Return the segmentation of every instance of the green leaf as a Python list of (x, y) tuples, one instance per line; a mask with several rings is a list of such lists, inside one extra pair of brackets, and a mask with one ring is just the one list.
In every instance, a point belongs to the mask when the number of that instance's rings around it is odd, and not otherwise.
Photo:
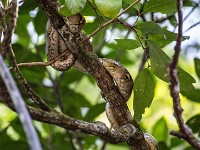
[(190, 7), (196, 7), (197, 2), (196, 4), (196, 2), (192, 0), (187, 0), (189, 1), (184, 1), (183, 6)]
[[(81, 11), (80, 13), (84, 16), (96, 16), (95, 10), (93, 9), (89, 3), (88, 1), (85, 6)], [(91, 4), (93, 5), (92, 2)], [(94, 7), (95, 7), (95, 6), (94, 5)]]
[[(54, 149), (59, 150), (66, 150), (67, 147), (67, 150), (73, 150), (73, 148), (71, 144), (72, 143), (70, 143), (68, 138), (66, 138), (66, 132), (58, 133), (60, 132), (55, 133), (55, 131), (51, 131), (49, 134), (49, 135), (53, 134), (54, 138), (53, 142), (54, 148)], [(47, 143), (46, 141), (45, 144)], [(48, 149), (50, 148), (45, 148)]]
[(141, 31), (143, 35), (144, 36), (158, 34), (162, 34), (160, 35), (164, 37), (164, 34), (160, 26), (154, 22), (152, 21), (147, 22), (139, 23), (137, 26), (138, 29), (141, 30)]
[(37, 1), (31, 0), (27, 1), (24, 1), (23, 5), (21, 6), (20, 7), (19, 14), (19, 18), (23, 13), (23, 15), (26, 14), (30, 16), (29, 13), (30, 11), (36, 9), (34, 8), (38, 8), (38, 4), (35, 2)]
[(163, 47), (170, 43), (174, 41), (176, 41), (177, 37), (177, 33), (171, 32), (167, 30), (163, 29), (163, 32), (165, 36), (163, 36), (159, 34), (149, 36), (148, 40), (150, 40), (154, 42), (160, 46), (161, 47)]
[(184, 148), (184, 150), (197, 150), (193, 147), (191, 146), (187, 146), (189, 147)]
[(194, 84), (196, 82), (194, 78), (188, 73), (179, 67), (178, 68), (178, 74), (180, 85), (181, 92), (182, 91), (186, 91), (190, 90), (190, 91), (194, 90), (193, 82)]
[[(85, 31), (87, 35), (88, 34), (92, 33), (95, 29), (99, 27), (99, 25), (98, 18), (95, 18), (93, 22), (89, 22), (85, 24), (84, 29), (84, 33)], [(99, 33), (100, 35), (100, 32), (97, 32), (97, 34)], [(96, 35), (95, 33), (94, 37)], [(106, 28), (106, 27), (105, 26), (105, 28)], [(102, 30), (103, 30), (103, 29), (102, 28)], [(104, 32), (105, 32), (105, 31), (104, 30)], [(97, 37), (98, 37), (99, 36), (97, 36)], [(103, 39), (104, 41), (104, 38)]]
[[(177, 33), (172, 32), (165, 29), (162, 29), (164, 34), (164, 36), (159, 34), (154, 35), (150, 35), (148, 38), (148, 40), (155, 42), (158, 46), (163, 47), (170, 43), (174, 41), (176, 41), (177, 37)], [(184, 40), (188, 39), (188, 36), (184, 36), (183, 39)]]
[(91, 135), (85, 136), (84, 134), (84, 142), (82, 142), (83, 146), (85, 150), (98, 150), (99, 149), (97, 145), (99, 144), (95, 141), (98, 139), (98, 138), (94, 136), (89, 136)]
[(169, 148), (166, 144), (165, 142), (159, 142), (158, 145), (159, 149), (162, 150), (169, 150)]
[(156, 84), (154, 79), (148, 68), (147, 68), (139, 72), (139, 73), (135, 80), (134, 85), (134, 100), (133, 104), (134, 110), (134, 118), (138, 121), (140, 121), (142, 117), (142, 115), (145, 111), (145, 107), (146, 108), (150, 106), (154, 96), (154, 92), (155, 86)]
[(63, 5), (59, 11), (60, 14), (64, 16), (70, 16), (74, 15), (78, 13), (84, 8), (87, 1), (88, 0), (72, 0), (74, 1), (70, 0), (65, 0), (65, 2), (64, 7)]
[(116, 18), (119, 11), (122, 7), (122, 0), (95, 0), (95, 3), (98, 10), (105, 16), (109, 18)]
[[(150, 58), (151, 66), (156, 76), (162, 80), (166, 82), (169, 82), (169, 79), (167, 69), (169, 62), (171, 61), (167, 54), (161, 49), (158, 45), (151, 41), (148, 41), (150, 53)], [(193, 87), (192, 83), (195, 83), (195, 79), (189, 74), (179, 67), (178, 68), (178, 75), (179, 77), (181, 90), (189, 90), (193, 89)]]
[(6, 139), (7, 131), (9, 127), (10, 126), (6, 126), (6, 127), (2, 129), (2, 126), (0, 132), (0, 136), (1, 142), (0, 142), (1, 144), (3, 140), (4, 141)]
[(44, 34), (46, 28), (47, 18), (43, 11), (42, 12), (39, 8), (39, 10), (35, 18), (34, 19), (34, 23), (33, 21), (35, 29), (38, 34), (39, 35)]
[(10, 124), (15, 131), (16, 132), (19, 134), (20, 138), (20, 140), (22, 140), (26, 141), (26, 136), (24, 130), (20, 121), (18, 117), (14, 119), (13, 119)]
[(74, 90), (69, 89), (66, 87), (62, 87), (62, 93), (63, 97), (64, 107), (66, 114), (70, 116), (78, 119), (82, 119), (81, 107), (91, 107), (91, 105), (87, 99), (81, 94), (73, 91)]
[(116, 43), (117, 41), (117, 46), (122, 50), (130, 50), (135, 49), (141, 46), (139, 42), (135, 40), (129, 39), (115, 39)]
[(144, 12), (158, 12), (169, 15), (173, 15), (177, 10), (176, 5), (176, 1), (174, 0), (149, 0), (149, 1), (145, 3), (144, 8)]
[(3, 150), (12, 150), (16, 149), (21, 150), (26, 150), (30, 149), (28, 142), (19, 140), (15, 141), (11, 139), (7, 134), (6, 137), (8, 139), (4, 140), (6, 141), (0, 142), (0, 149)]
[(45, 75), (45, 68), (43, 67), (37, 67), (27, 68), (23, 67), (21, 70), (23, 74), (27, 81), (29, 81), (29, 83), (36, 83), (41, 84), (41, 82)]
[(187, 98), (188, 99), (192, 100), (192, 101), (200, 103), (200, 89), (191, 89), (193, 90), (181, 91), (181, 94)]
[(25, 47), (28, 47), (30, 42), (30, 36), (28, 32), (27, 27), (28, 23), (32, 21), (31, 20), (32, 18), (27, 14), (28, 15), (24, 14), (23, 15), (19, 15), (19, 17), (17, 21), (15, 32), (16, 35), (17, 33), (18, 37), (18, 42)]
[(96, 117), (101, 114), (101, 113), (105, 111), (105, 102), (103, 103), (101, 103), (91, 107), (88, 112), (84, 119), (86, 121), (93, 121), (95, 117)]
[(169, 66), (167, 66), (170, 61), (170, 59), (158, 45), (153, 42), (149, 41), (148, 41), (150, 53), (150, 58), (151, 66), (153, 70), (157, 77), (166, 82), (170, 81), (169, 80), (168, 78), (167, 67)]
[(175, 27), (176, 26), (178, 26), (178, 24), (177, 20), (175, 16), (173, 16), (169, 18), (169, 21), (171, 25)]
[(62, 77), (62, 80), (66, 82), (62, 82), (61, 85), (64, 86), (80, 80), (83, 78), (84, 74), (78, 70), (73, 68), (71, 68), (71, 69), (65, 72), (64, 73)]
[(167, 124), (163, 116), (162, 118), (161, 118), (157, 121), (153, 127), (153, 131), (152, 134), (156, 139), (158, 142), (163, 141), (167, 142), (168, 136), (169, 132), (168, 134), (168, 129)]
[(101, 32), (99, 32), (95, 35), (93, 37), (93, 41), (92, 42), (93, 48), (98, 50), (99, 49), (103, 46), (101, 45), (105, 43), (106, 30), (107, 32), (107, 27), (103, 29), (102, 28)]
[(200, 59), (196, 58), (194, 58), (195, 66), (196, 73), (199, 79), (200, 79)]
[[(137, 3), (132, 7), (129, 9), (128, 9), (126, 13), (133, 17), (134, 16), (138, 16), (138, 12), (139, 12), (143, 5), (144, 4), (142, 4), (139, 2)], [(124, 10), (125, 9), (134, 2), (136, 1), (134, 0), (123, 0), (124, 2), (122, 4), (122, 9)]]
[(200, 114), (196, 115), (190, 118), (186, 123), (193, 131), (194, 133), (198, 133), (196, 132), (200, 133)]
[(136, 0), (122, 0), (125, 2), (129, 4), (131, 4)]
[[(170, 59), (160, 47), (156, 44), (150, 41), (148, 41), (150, 53), (150, 58), (151, 66), (156, 76), (162, 80), (166, 82), (169, 82), (169, 78), (167, 70), (168, 65), (170, 61)], [(196, 102), (200, 102), (199, 98), (200, 96), (200, 90), (194, 88), (193, 83), (195, 83), (196, 82), (194, 78), (188, 73), (179, 67), (178, 68), (178, 75), (180, 83), (180, 91), (182, 95), (187, 97), (189, 99)]]
[[(10, 150), (17, 149), (24, 150), (29, 149), (29, 144), (28, 146), (27, 138), (26, 138), (21, 124), (18, 118), (15, 118), (15, 119), (11, 121), (10, 125), (5, 128), (4, 129), (0, 131), (0, 149)], [(14, 134), (16, 131), (19, 137), (19, 139), (15, 140), (12, 139), (9, 135), (7, 131), (10, 129), (14, 130)], [(15, 136), (17, 135), (12, 135)]]
[(171, 140), (170, 148), (174, 148), (184, 143), (184, 141), (176, 137), (172, 137)]

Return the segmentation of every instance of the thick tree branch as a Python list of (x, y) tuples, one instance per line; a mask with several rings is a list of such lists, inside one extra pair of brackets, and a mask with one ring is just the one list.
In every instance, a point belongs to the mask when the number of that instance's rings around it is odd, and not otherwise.
[(183, 25), (182, 12), (181, 8), (182, 6), (181, 0), (177, 0), (177, 6), (179, 23), (178, 30), (178, 36), (175, 48), (175, 52), (172, 59), (171, 63), (169, 64), (169, 68), (170, 86), (170, 92), (172, 99), (173, 97), (174, 114), (178, 124), (180, 131), (178, 132), (171, 132), (171, 134), (175, 135), (184, 139), (189, 142), (192, 146), (198, 149), (200, 149), (200, 141), (194, 137), (192, 130), (185, 124), (183, 119), (182, 116), (182, 111), (183, 111), (181, 107), (179, 94), (180, 92), (180, 88), (178, 76), (177, 69), (178, 60), (181, 49), (182, 35), (182, 29)]
[[(116, 132), (107, 128), (105, 124), (101, 123), (96, 123), (94, 122), (90, 123), (83, 121), (77, 120), (68, 116), (63, 114), (56, 111), (47, 112), (42, 110), (38, 109), (28, 106), (28, 109), (30, 113), (32, 118), (35, 120), (42, 122), (56, 125), (68, 130), (76, 131), (77, 132), (81, 132), (97, 136), (106, 141), (114, 144), (115, 143), (119, 143), (127, 140), (127, 136), (119, 132)], [(15, 109), (12, 102), (10, 97), (4, 84), (2, 81), (1, 77), (0, 79), (0, 99), (10, 108), (15, 111)]]
[[(145, 149), (147, 145), (144, 139), (143, 134), (139, 126), (132, 118), (130, 120), (130, 113), (122, 95), (121, 95), (112, 78), (99, 61), (99, 60), (96, 54), (94, 53), (89, 41), (87, 40), (84, 42), (76, 40), (79, 39), (67, 29), (69, 29), (69, 28), (64, 22), (63, 18), (59, 15), (57, 11), (58, 5), (56, 0), (36, 0), (39, 5), (40, 5), (42, 9), (49, 18), (55, 28), (63, 39), (69, 50), (74, 56), (89, 73), (96, 79), (97, 83), (103, 94), (103, 95), (108, 101), (113, 112), (114, 115), (115, 113), (115, 118), (120, 126), (131, 123), (134, 126), (136, 133), (131, 139), (130, 137), (129, 143), (131, 143), (130, 140), (135, 142), (136, 141), (141, 147), (141, 149)], [(81, 33), (79, 33), (83, 36), (85, 35)], [(141, 135), (139, 136), (134, 136), (136, 135)]]
[[(58, 4), (56, 0), (37, 0), (38, 3), (42, 8), (53, 24), (54, 28), (58, 31), (68, 48), (74, 56), (74, 57), (78, 59), (83, 66), (96, 80), (98, 85), (102, 91), (103, 95), (109, 102), (111, 108), (114, 114), (116, 119), (120, 126), (131, 123), (133, 126), (134, 133), (132, 136), (123, 133), (111, 131), (104, 125), (95, 123), (89, 123), (71, 118), (60, 113), (51, 110), (44, 102), (40, 99), (38, 101), (36, 94), (32, 92), (29, 86), (26, 82), (16, 64), (16, 61), (11, 47), (6, 47), (5, 43), (10, 43), (10, 41), (6, 41), (0, 47), (7, 51), (10, 51), (10, 56), (13, 66), (13, 68), (17, 74), (18, 77), (25, 87), (26, 92), (31, 92), (32, 96), (36, 96), (32, 98), (43, 109), (46, 111), (36, 109), (34, 108), (28, 107), (31, 115), (33, 119), (43, 122), (54, 124), (69, 130), (78, 131), (98, 136), (104, 140), (112, 143), (116, 143), (124, 141), (127, 141), (130, 147), (135, 147), (143, 149), (147, 149), (147, 145), (144, 139), (143, 134), (138, 124), (133, 120), (129, 118), (130, 113), (122, 95), (120, 93), (112, 78), (105, 69), (99, 61), (99, 60), (95, 53), (94, 53), (89, 41), (87, 40), (83, 41), (77, 41), (76, 37), (68, 30), (69, 28), (65, 23), (62, 17), (57, 13)], [(10, 107), (14, 109), (9, 96), (5, 88), (1, 82), (0, 91), (0, 96), (4, 102)], [(9, 34), (12, 35), (13, 31)]]
[[(89, 41), (86, 41), (86, 42), (82, 44), (78, 44), (73, 34), (70, 34), (63, 32), (68, 29), (68, 27), (64, 22), (62, 18), (57, 12), (56, 8), (58, 7), (56, 3), (48, 0), (44, 1), (38, 0), (36, 1), (41, 5), (43, 9), (50, 19), (55, 20), (51, 22), (56, 24), (54, 24), (55, 27), (61, 35), (61, 36), (65, 35), (64, 40), (65, 38), (66, 37), (74, 40), (65, 39), (68, 41), (65, 41), (69, 49), (75, 56), (80, 58), (78, 59), (82, 62), (81, 63), (93, 77), (97, 80), (98, 84), (105, 96), (109, 99), (113, 99), (113, 101), (123, 103), (122, 106), (124, 105), (123, 98), (121, 94), (120, 95), (118, 89), (115, 85), (111, 77), (104, 68), (98, 60), (98, 58), (94, 52), (93, 51), (91, 46), (90, 45)], [(124, 114), (124, 118), (121, 122), (122, 126), (123, 124), (122, 122), (128, 123), (124, 120), (128, 120)], [(126, 109), (125, 112), (129, 109), (125, 105)], [(87, 52), (89, 48), (91, 52)], [(111, 97), (114, 96), (114, 98)], [(50, 11), (52, 12), (47, 12)], [(70, 43), (68, 42), (71, 41)], [(115, 100), (118, 99), (117, 101)]]

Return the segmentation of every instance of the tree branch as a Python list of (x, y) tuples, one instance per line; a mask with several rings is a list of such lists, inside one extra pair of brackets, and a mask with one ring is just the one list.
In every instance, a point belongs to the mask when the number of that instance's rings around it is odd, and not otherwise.
[[(32, 121), (25, 104), (19, 91), (13, 79), (9, 70), (6, 66), (3, 60), (2, 55), (0, 55), (0, 74), (6, 86), (11, 97), (11, 99), (13, 103), (15, 108), (19, 115), (20, 121), (22, 125), (26, 135), (28, 139), (29, 145), (30, 143), (30, 148), (33, 150), (37, 149), (38, 150), (42, 150), (37, 133), (33, 126)], [(8, 27), (6, 31), (6, 36), (5, 36), (3, 44), (8, 44), (7, 47), (8, 48), (12, 47), (11, 46), (10, 44), (11, 42), (11, 38), (15, 28), (18, 15), (18, 1), (16, 0), (14, 0), (11, 2), (12, 6), (10, 12), (9, 26)], [(2, 80), (0, 79), (2, 83), (3, 84)]]
[[(76, 131), (77, 132), (81, 132), (97, 136), (106, 141), (114, 144), (126, 141), (127, 137), (123, 134), (122, 133), (111, 130), (103, 123), (96, 123), (94, 122), (90, 123), (83, 121), (77, 120), (61, 113), (54, 111), (49, 112), (38, 109), (29, 106), (27, 107), (30, 113), (32, 118), (35, 120), (42, 122), (56, 125), (68, 130)], [(0, 99), (10, 108), (15, 111), (15, 109), (12, 102), (7, 90), (0, 77)]]
[[(93, 51), (91, 44), (89, 40), (87, 40), (84, 42), (77, 40), (82, 38), (79, 38), (72, 33), (70, 32), (69, 28), (64, 22), (63, 18), (59, 15), (57, 11), (58, 5), (57, 0), (36, 0), (36, 2), (40, 5), (42, 9), (49, 18), (55, 28), (63, 39), (68, 48), (68, 49), (86, 70), (88, 72), (94, 77), (97, 82), (97, 84), (101, 90), (103, 94), (103, 96), (107, 99), (109, 103), (115, 118), (119, 125), (120, 126), (122, 126), (128, 124), (132, 124), (134, 128), (134, 130), (136, 134), (135, 135), (131, 135), (132, 137), (131, 138), (127, 140), (129, 144), (130, 145), (132, 140), (140, 145), (141, 149), (145, 149), (147, 145), (144, 139), (143, 134), (139, 126), (136, 121), (131, 118), (130, 117), (130, 113), (122, 95), (120, 93), (112, 78), (99, 61), (98, 57), (97, 56)], [(82, 32), (79, 36), (85, 36)], [(138, 135), (140, 136), (135, 136)]]
[(143, 68), (146, 62), (149, 64), (147, 65), (150, 66), (149, 62), (148, 62), (149, 56), (149, 52), (148, 48), (146, 48), (142, 42), (142, 38), (138, 33), (136, 29), (135, 30), (134, 26), (132, 26), (126, 23), (119, 20), (117, 20), (117, 22), (126, 27), (135, 33), (140, 43), (142, 48), (144, 51), (142, 58), (142, 60), (141, 64), (139, 68), (139, 70), (140, 72)]
[[(60, 34), (64, 39), (69, 49), (75, 57), (78, 57), (81, 62), (81, 63), (87, 70), (97, 81), (99, 86), (104, 94), (110, 99), (116, 102), (115, 100), (118, 99), (119, 103), (118, 104), (123, 102), (123, 97), (119, 93), (118, 89), (115, 85), (111, 77), (104, 68), (98, 60), (98, 58), (93, 51), (89, 41), (86, 41), (86, 42), (82, 44), (78, 44), (73, 34), (69, 33), (68, 27), (64, 22), (62, 18), (58, 13), (56, 8), (58, 7), (57, 2), (56, 0), (52, 1), (46, 0), (37, 0), (38, 3), (42, 8), (45, 12), (47, 16), (51, 19), (54, 26)], [(126, 123), (128, 122), (124, 120), (128, 120), (124, 114), (123, 122), (121, 120), (121, 124)], [(125, 109), (125, 113), (128, 109), (123, 103), (122, 106), (124, 105)], [(114, 93), (118, 96), (117, 97), (113, 95), (115, 94)], [(64, 31), (68, 30), (68, 32), (67, 33)], [(90, 52), (86, 53), (88, 52), (86, 51), (92, 51)], [(113, 96), (115, 97), (113, 99), (112, 96)], [(71, 39), (73, 40), (68, 40)]]
[[(9, 25), (5, 33), (4, 38), (0, 46), (0, 52), (3, 52), (3, 55), (8, 54), (9, 54), (10, 58), (13, 68), (14, 69), (16, 74), (17, 74), (17, 78), (23, 87), (26, 92), (30, 97), (40, 108), (44, 110), (49, 111), (51, 110), (45, 102), (32, 90), (30, 86), (27, 82), (23, 76), (21, 72), (17, 66), (16, 60), (11, 46), (10, 47), (12, 35), (14, 33), (14, 29), (16, 25), (16, 18), (17, 18), (16, 14), (13, 13), (12, 10), (13, 7), (11, 7), (10, 20)], [(14, 5), (16, 4), (11, 4)]]
[(46, 111), (51, 111), (51, 109), (42, 99), (37, 93), (33, 91), (33, 90), (26, 80), (23, 76), (23, 75), (17, 65), (17, 64), (14, 53), (12, 47), (10, 47), (7, 49), (9, 52), (9, 56), (12, 64), (12, 68), (15, 72), (17, 76), (17, 78), (20, 84), (21, 84), (25, 91), (32, 100), (42, 109)]
[(190, 30), (200, 24), (200, 21), (197, 22), (186, 29), (184, 32), (186, 32)]
[(179, 94), (180, 92), (180, 88), (178, 76), (177, 69), (178, 60), (181, 49), (182, 35), (182, 30), (183, 24), (182, 13), (181, 6), (182, 8), (181, 0), (177, 0), (177, 6), (179, 23), (178, 30), (178, 35), (176, 44), (175, 48), (175, 52), (172, 59), (171, 63), (169, 64), (169, 68), (170, 86), (169, 85), (171, 97), (173, 98), (174, 114), (178, 124), (180, 131), (178, 132), (171, 132), (171, 134), (175, 135), (184, 139), (190, 143), (193, 147), (200, 149), (200, 141), (194, 137), (192, 130), (185, 124), (183, 119), (182, 116), (182, 111), (183, 111), (181, 107)]
[[(22, 63), (16, 64), (17, 67), (21, 67), (25, 66), (29, 67), (36, 66), (49, 66), (50, 65), (63, 56), (67, 53), (69, 52), (65, 51), (63, 52), (58, 56), (54, 58), (50, 61), (46, 62), (32, 62)], [(13, 69), (13, 67), (10, 67), (10, 69)]]

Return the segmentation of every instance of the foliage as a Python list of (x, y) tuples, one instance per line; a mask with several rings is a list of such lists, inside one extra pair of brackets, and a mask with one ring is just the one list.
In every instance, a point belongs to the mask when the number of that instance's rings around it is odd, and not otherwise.
[(139, 73), (135, 80), (134, 87), (134, 101), (133, 105), (134, 109), (134, 118), (135, 120), (140, 121), (145, 110), (145, 108), (150, 106), (154, 96), (155, 85), (156, 85), (155, 81), (149, 69), (147, 68), (139, 72)]
[[(130, 26), (126, 26), (116, 21), (101, 30), (92, 37), (92, 44), (96, 53), (99, 57), (116, 59), (126, 66), (135, 80), (134, 83), (133, 95), (128, 102), (129, 107), (134, 113), (134, 117), (141, 125), (144, 129), (155, 137), (159, 143), (160, 149), (169, 149), (176, 148), (183, 144), (184, 149), (190, 147), (186, 142), (169, 135), (169, 131), (176, 128), (176, 123), (172, 116), (172, 104), (168, 88), (169, 78), (167, 70), (171, 57), (174, 51), (172, 47), (177, 38), (177, 34), (174, 30), (178, 24), (175, 15), (177, 11), (176, 6), (176, 1), (172, 0), (150, 0), (144, 3), (140, 2), (120, 17), (123, 22), (127, 22)], [(100, 120), (108, 125), (110, 125), (105, 116), (105, 102), (101, 95), (94, 79), (89, 76), (78, 71), (73, 68), (65, 72), (59, 72), (49, 67), (33, 66), (35, 67), (24, 67), (20, 68), (24, 76), (35, 92), (41, 96), (51, 107), (60, 111), (61, 106), (60, 102), (62, 103), (64, 111), (69, 116), (86, 121)], [(45, 46), (45, 30), (47, 18), (34, 0), (27, 0), (19, 9), (19, 16), (13, 42), (13, 47), (17, 61), (17, 63), (27, 62), (46, 61)], [(200, 110), (200, 85), (200, 58), (194, 58), (194, 64), (189, 62), (187, 56), (182, 53), (179, 64), (178, 73), (180, 84), (181, 100), (185, 111), (184, 118), (197, 137), (200, 133)], [(99, 24), (106, 23), (109, 18), (116, 18), (118, 13), (123, 10), (136, 0), (88, 0), (76, 0), (72, 1), (66, 0), (61, 2), (63, 5), (59, 13), (65, 16), (70, 16), (79, 13), (85, 16), (87, 21), (83, 30), (88, 35), (98, 28)], [(34, 122), (39, 134), (44, 149), (73, 149), (71, 142), (73, 142), (76, 148), (84, 147), (84, 149), (100, 149), (105, 143), (94, 137), (77, 132), (70, 132), (49, 124)], [(12, 150), (13, 148), (22, 149), (27, 149), (28, 145), (25, 136), (16, 116), (10, 120), (3, 120), (14, 114), (8, 110), (5, 111), (10, 113), (8, 116), (0, 116), (0, 140), (0, 149)], [(24, 99), (28, 104), (35, 105), (23, 90), (23, 88), (19, 86)], [(188, 0), (183, 6), (184, 8), (197, 9), (193, 4), (196, 1)], [(118, 149), (127, 149), (127, 145), (124, 143), (117, 145)], [(146, 64), (142, 66), (141, 71), (137, 71), (142, 60)], [(108, 144), (109, 149), (116, 149), (116, 146)], [(188, 37), (185, 35), (183, 41), (187, 41)]]

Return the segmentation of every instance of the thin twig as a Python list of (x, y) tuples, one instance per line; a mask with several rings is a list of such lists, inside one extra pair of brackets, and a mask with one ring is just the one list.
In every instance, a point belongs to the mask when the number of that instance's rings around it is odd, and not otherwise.
[(142, 39), (137, 32), (137, 30), (132, 26), (126, 23), (119, 20), (117, 20), (117, 22), (128, 28), (136, 34), (136, 36), (137, 36), (142, 48), (145, 50), (146, 48), (144, 46), (142, 42)]
[(113, 22), (119, 17), (126, 12), (132, 7), (136, 4), (142, 0), (137, 0), (135, 1), (125, 9), (117, 15), (117, 18), (114, 18), (110, 20), (109, 21), (102, 25), (90, 34), (87, 38), (83, 40), (83, 42), (89, 39), (93, 36), (98, 32), (108, 25)]
[(101, 150), (105, 150), (106, 149), (107, 143), (108, 142), (104, 141), (102, 146), (101, 149)]
[[(147, 55), (149, 55), (147, 53), (143, 52), (143, 53), (140, 65), (139, 66), (138, 72), (140, 72), (144, 67), (148, 57)], [(149, 63), (148, 66), (150, 66)], [(147, 50), (146, 49), (146, 51), (147, 51)]]
[(194, 2), (195, 4), (194, 8), (193, 6), (192, 8), (185, 17), (184, 16), (183, 23), (188, 17), (189, 19), (189, 17), (194, 11), (198, 6), (199, 4)]
[(178, 35), (175, 48), (175, 52), (172, 59), (171, 63), (169, 64), (169, 68), (170, 86), (170, 92), (172, 99), (173, 97), (174, 114), (178, 124), (180, 131), (178, 132), (171, 132), (171, 134), (173, 134), (184, 139), (188, 142), (194, 147), (198, 149), (200, 149), (200, 141), (194, 137), (192, 130), (185, 124), (183, 119), (182, 116), (182, 111), (183, 111), (181, 107), (179, 94), (180, 92), (180, 88), (178, 76), (177, 69), (178, 60), (181, 49), (182, 36), (183, 20), (181, 6), (182, 8), (182, 2), (181, 0), (177, 0), (177, 6), (179, 23), (178, 30)]
[[(185, 19), (186, 21), (188, 17), (192, 14), (195, 9), (195, 8), (199, 6), (200, 0), (197, 2), (199, 3), (195, 3), (195, 5), (192, 9), (185, 17), (183, 20), (184, 23)], [(174, 28), (173, 32), (175, 32), (177, 27), (179, 24), (177, 24)], [(188, 1), (183, 1), (183, 4), (186, 2)], [(188, 31), (188, 29), (191, 30), (189, 28), (184, 32)], [(192, 26), (192, 28), (193, 28), (193, 27)]]
[(200, 21), (192, 25), (183, 32), (186, 32), (190, 30), (200, 24)]
[(13, 67), (12, 67), (15, 72), (17, 76), (17, 78), (20, 83), (23, 87), (26, 92), (33, 101), (42, 109), (46, 111), (51, 111), (51, 109), (42, 99), (37, 93), (35, 93), (26, 80), (23, 76), (18, 66), (17, 65), (16, 61), (12, 48), (9, 49), (10, 53), (10, 59)]
[(142, 41), (142, 36), (141, 38), (137, 31), (134, 27), (135, 26), (132, 26), (126, 23), (119, 20), (117, 20), (119, 23), (128, 28), (135, 33), (140, 43), (142, 48), (144, 51), (144, 57), (145, 57), (144, 61), (146, 62), (147, 61), (149, 67), (150, 65), (148, 61), (148, 54), (146, 48), (143, 44)]
[[(51, 64), (48, 62), (28, 62), (26, 63), (20, 63), (16, 65), (19, 67), (21, 67), (25, 66), (29, 67), (36, 66), (47, 66)], [(13, 67), (10, 67), (10, 69), (13, 69)]]
[(94, 11), (97, 16), (100, 27), (102, 24), (100, 18), (96, 10), (96, 9), (89, 0), (87, 0), (87, 1), (91, 7), (92, 7)]
[[(29, 67), (36, 66), (48, 66), (52, 64), (57, 60), (67, 53), (69, 52), (67, 51), (62, 52), (59, 56), (58, 56), (47, 62), (33, 62), (21, 63), (17, 64), (17, 67), (21, 67), (25, 66)], [(10, 69), (13, 69), (13, 67), (10, 67)]]

